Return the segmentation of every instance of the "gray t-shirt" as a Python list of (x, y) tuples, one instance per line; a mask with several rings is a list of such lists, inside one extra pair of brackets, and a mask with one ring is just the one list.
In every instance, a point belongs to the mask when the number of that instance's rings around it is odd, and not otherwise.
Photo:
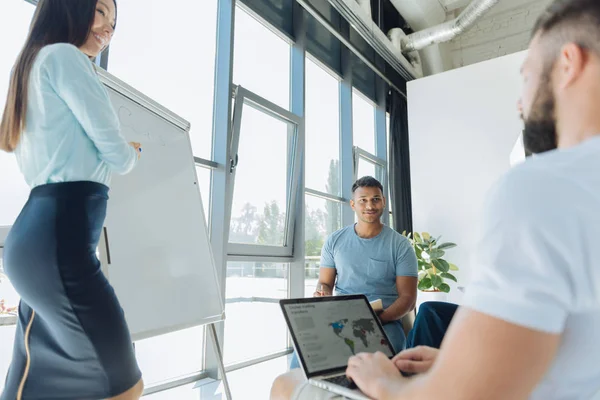
[(328, 237), (322, 250), (320, 267), (335, 268), (337, 273), (336, 294), (365, 294), (370, 301), (381, 299), (385, 308), (390, 306), (398, 297), (396, 282), (396, 276), (406, 276), (417, 277), (418, 275), (416, 255), (410, 242), (403, 236), (386, 225), (380, 234), (374, 238), (366, 239), (361, 238), (356, 234), (354, 224), (335, 232)]

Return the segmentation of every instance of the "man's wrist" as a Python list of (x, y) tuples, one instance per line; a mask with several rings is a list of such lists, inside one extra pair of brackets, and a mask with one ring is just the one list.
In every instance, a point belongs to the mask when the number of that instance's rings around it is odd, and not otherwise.
[(380, 319), (382, 323), (387, 323), (392, 321), (393, 319), (389, 317), (389, 307), (388, 309), (384, 309), (379, 315), (379, 319)]
[(406, 382), (404, 377), (397, 380), (392, 380), (381, 377), (379, 380), (377, 386), (379, 389), (377, 394), (376, 392), (376, 398), (379, 400), (388, 400), (399, 399), (401, 394), (402, 388)]
[(323, 283), (320, 283), (321, 291), (331, 293), (332, 291), (332, 287), (327, 284)]

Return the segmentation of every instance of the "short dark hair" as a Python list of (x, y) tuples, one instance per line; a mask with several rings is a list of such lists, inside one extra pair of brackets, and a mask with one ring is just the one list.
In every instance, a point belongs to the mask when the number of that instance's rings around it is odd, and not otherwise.
[(370, 176), (366, 176), (359, 179), (353, 184), (352, 189), (352, 193), (354, 194), (357, 189), (363, 187), (368, 187), (379, 188), (383, 195), (383, 187), (381, 183), (376, 179)]
[(539, 34), (541, 38), (552, 38), (554, 43), (558, 46), (562, 46), (567, 43), (572, 42), (583, 48), (593, 52), (600, 56), (600, 0), (554, 0), (537, 20), (532, 32), (532, 38)]

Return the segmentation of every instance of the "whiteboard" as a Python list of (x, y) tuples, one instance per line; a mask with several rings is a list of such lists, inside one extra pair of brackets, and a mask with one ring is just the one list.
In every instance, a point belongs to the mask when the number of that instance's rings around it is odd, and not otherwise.
[(189, 327), (211, 323), (224, 319), (224, 309), (199, 189), (189, 135), (190, 124), (154, 102), (102, 69), (97, 68), (102, 83), (107, 87), (110, 98), (119, 117), (122, 131), (127, 141), (140, 142), (142, 147), (141, 158), (133, 171), (125, 176), (113, 174), (103, 237), (100, 248), (103, 270), (115, 290), (124, 312), (133, 340), (137, 340)]

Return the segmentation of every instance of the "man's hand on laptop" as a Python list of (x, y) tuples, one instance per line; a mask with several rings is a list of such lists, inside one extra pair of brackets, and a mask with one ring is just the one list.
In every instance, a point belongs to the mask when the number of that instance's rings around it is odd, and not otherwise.
[(440, 350), (425, 346), (419, 346), (417, 347), (405, 350), (396, 355), (392, 360), (396, 367), (401, 371), (407, 373), (416, 373), (414, 374), (424, 373), (428, 371), (434, 363)]
[(313, 293), (313, 297), (321, 297), (332, 296), (332, 288), (331, 288), (326, 284), (320, 283), (320, 281), (317, 285), (315, 292)]
[(346, 373), (347, 377), (353, 381), (364, 394), (374, 399), (389, 398), (395, 393), (399, 391), (408, 378), (404, 378), (391, 360), (384, 354), (380, 352), (374, 353), (360, 353), (355, 356), (350, 357)]

